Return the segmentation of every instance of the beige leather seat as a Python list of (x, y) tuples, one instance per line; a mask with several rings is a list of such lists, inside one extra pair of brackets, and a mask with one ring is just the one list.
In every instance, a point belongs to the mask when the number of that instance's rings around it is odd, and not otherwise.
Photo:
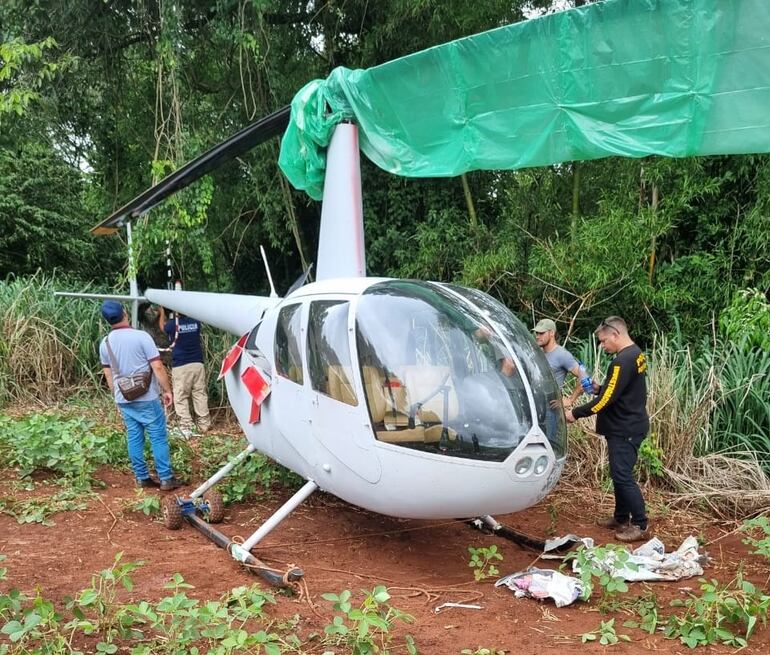
[(328, 394), (333, 398), (342, 402), (353, 406), (357, 405), (357, 397), (352, 382), (352, 372), (351, 368), (340, 365), (330, 365), (327, 370)]
[[(448, 394), (449, 418), (456, 418), (458, 410), (457, 396), (448, 377), (449, 367), (410, 366), (405, 368), (401, 379), (395, 377), (386, 379), (377, 368), (369, 366), (362, 367), (363, 379), (376, 434), (378, 439), (387, 443), (418, 442), (430, 443), (439, 441), (442, 425), (424, 425), (441, 423), (443, 415), (443, 392), (426, 402), (417, 412), (415, 417), (416, 425), (409, 429), (409, 414), (412, 404), (425, 397), (445, 380), (444, 384), (450, 387)], [(450, 439), (454, 439), (457, 435), (450, 429)]]

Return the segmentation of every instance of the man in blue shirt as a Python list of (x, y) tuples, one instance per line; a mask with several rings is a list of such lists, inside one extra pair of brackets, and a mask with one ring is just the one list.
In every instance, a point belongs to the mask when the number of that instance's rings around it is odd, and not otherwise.
[[(127, 445), (129, 457), (138, 484), (144, 488), (159, 487), (164, 491), (174, 490), (184, 484), (174, 476), (171, 465), (165, 414), (160, 402), (159, 391), (165, 404), (170, 405), (172, 401), (172, 394), (167, 375), (156, 346), (151, 337), (145, 332), (131, 328), (125, 311), (121, 304), (112, 300), (105, 300), (102, 305), (102, 317), (111, 325), (111, 331), (101, 342), (99, 352), (107, 384), (114, 397), (127, 429)], [(153, 371), (152, 379), (146, 392), (130, 401), (124, 397), (119, 386), (120, 379), (149, 370)], [(149, 437), (155, 464), (160, 481), (150, 475), (144, 456), (145, 432)]]
[(208, 431), (211, 425), (208, 406), (206, 377), (201, 339), (201, 322), (177, 313), (173, 319), (167, 319), (164, 308), (160, 307), (159, 323), (169, 339), (172, 356), (172, 379), (175, 411), (179, 419), (180, 427), (183, 436), (190, 437), (195, 425), (190, 410), (190, 399), (196, 416), (198, 430), (202, 433)]

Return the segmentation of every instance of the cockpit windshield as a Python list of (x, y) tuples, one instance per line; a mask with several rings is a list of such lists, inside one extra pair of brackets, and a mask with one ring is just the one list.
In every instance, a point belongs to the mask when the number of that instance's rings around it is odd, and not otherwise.
[(533, 389), (538, 423), (550, 443), (557, 458), (565, 457), (566, 453), (567, 438), (564, 414), (561, 403), (562, 394), (545, 357), (524, 325), (501, 303), (487, 294), (475, 289), (451, 285), (445, 285), (464, 297), (481, 309), (484, 314), (496, 323), (514, 349), (524, 369), (525, 374)]
[(524, 384), (512, 356), (481, 313), (441, 287), (425, 283), (398, 280), (379, 283), (368, 288), (360, 298), (356, 312), (356, 331), (358, 355), (367, 403), (376, 438), (381, 441), (419, 450), (453, 456), (502, 462), (517, 446), (533, 425)]

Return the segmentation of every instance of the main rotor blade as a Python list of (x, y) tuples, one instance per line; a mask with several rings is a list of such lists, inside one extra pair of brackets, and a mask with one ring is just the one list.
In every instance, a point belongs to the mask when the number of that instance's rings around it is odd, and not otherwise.
[(142, 215), (172, 195), (224, 163), (231, 160), (273, 137), (280, 135), (284, 132), (288, 124), (290, 113), (290, 106), (285, 106), (245, 128), (188, 163), (155, 185), (138, 196), (90, 230), (95, 235), (111, 234), (128, 220)]

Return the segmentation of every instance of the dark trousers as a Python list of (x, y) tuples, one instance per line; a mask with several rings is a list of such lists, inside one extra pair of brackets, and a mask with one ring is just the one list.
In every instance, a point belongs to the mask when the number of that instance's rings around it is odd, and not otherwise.
[(646, 435), (634, 437), (607, 435), (607, 439), (610, 474), (613, 483), (615, 499), (615, 507), (614, 518), (620, 523), (625, 523), (629, 521), (642, 529), (646, 529), (648, 525), (644, 500), (640, 489), (633, 476), (633, 470), (638, 458), (639, 448)]

